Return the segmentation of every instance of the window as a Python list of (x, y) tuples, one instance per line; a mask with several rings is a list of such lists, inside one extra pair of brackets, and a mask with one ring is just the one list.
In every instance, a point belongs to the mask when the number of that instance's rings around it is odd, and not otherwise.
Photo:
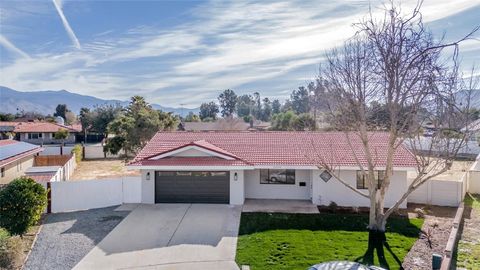
[(260, 184), (295, 184), (295, 170), (289, 170), (267, 169), (263, 169), (261, 170), (260, 171)]
[(42, 138), (42, 133), (28, 133), (28, 139), (37, 139)]
[[(368, 189), (368, 183), (367, 176), (362, 174), (362, 171), (357, 171), (357, 177), (356, 179), (357, 189)], [(384, 180), (385, 176), (385, 171), (374, 171), (374, 175), (377, 186), (377, 189), (379, 189), (383, 180)]]
[(1, 170), (1, 176), (2, 178), (5, 177), (5, 169), (3, 166), (0, 170)]

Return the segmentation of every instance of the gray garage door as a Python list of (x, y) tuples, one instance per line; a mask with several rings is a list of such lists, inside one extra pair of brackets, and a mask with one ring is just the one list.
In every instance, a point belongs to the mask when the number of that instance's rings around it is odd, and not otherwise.
[(207, 171), (197, 172), (183, 171), (173, 172), (157, 171), (155, 174), (155, 203), (229, 203), (229, 172)]

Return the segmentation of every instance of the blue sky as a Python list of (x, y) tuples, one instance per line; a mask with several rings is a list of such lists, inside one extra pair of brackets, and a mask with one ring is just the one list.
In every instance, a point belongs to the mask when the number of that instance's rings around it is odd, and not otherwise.
[[(144, 95), (148, 101), (168, 106), (178, 106), (185, 103), (187, 107), (194, 107), (216, 98), (223, 89), (231, 88), (240, 94), (258, 91), (264, 96), (286, 99), (292, 90), (314, 79), (326, 50), (339, 45), (354, 33), (352, 24), (365, 16), (370, 3), (376, 13), (382, 2), (372, 1), (161, 1), (80, 1), (58, 0), (16, 1), (2, 0), (0, 4), (0, 85), (23, 91), (64, 89), (77, 93), (91, 95), (108, 99), (126, 99), (135, 94)], [(479, 23), (480, 0), (424, 0), (422, 11), (425, 20), (437, 36), (445, 35), (445, 40), (451, 40), (465, 34)], [(467, 41), (461, 47), (462, 66), (466, 70), (473, 64), (480, 65), (480, 36), (477, 32), (476, 39)], [(408, 10), (415, 5), (416, 1), (402, 1), (402, 10)]]

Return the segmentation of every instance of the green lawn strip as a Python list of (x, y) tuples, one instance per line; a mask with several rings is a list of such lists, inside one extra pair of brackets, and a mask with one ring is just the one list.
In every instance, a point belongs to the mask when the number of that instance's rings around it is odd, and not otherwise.
[[(480, 269), (480, 244), (477, 239), (477, 242), (470, 242), (464, 239), (461, 239), (458, 244), (458, 246), (454, 256), (455, 256), (456, 260), (456, 266), (459, 267), (469, 269)], [(470, 215), (480, 215), (480, 194), (467, 194), (464, 200), (466, 208), (467, 207), (466, 211), (471, 211)], [(464, 233), (465, 233), (466, 228), (463, 228)], [(471, 210), (467, 209), (471, 207)]]
[(464, 201), (465, 205), (470, 207), (473, 209), (480, 210), (480, 194), (467, 194), (465, 197)]
[[(314, 264), (334, 260), (355, 260), (361, 258), (367, 249), (368, 239), (366, 228), (369, 218), (363, 215), (325, 214), (314, 215), (306, 214), (278, 214), (256, 213), (244, 213), (242, 215), (237, 250), (237, 263), (250, 265), (252, 270), (273, 269), (305, 269)], [(423, 220), (417, 219), (409, 220), (405, 218), (391, 218), (388, 226), (387, 240), (394, 254), (402, 260), (418, 237), (419, 229), (423, 225)], [(392, 269), (399, 269), (398, 264), (389, 252), (385, 249), (386, 259)], [(377, 258), (374, 263), (378, 263)]]

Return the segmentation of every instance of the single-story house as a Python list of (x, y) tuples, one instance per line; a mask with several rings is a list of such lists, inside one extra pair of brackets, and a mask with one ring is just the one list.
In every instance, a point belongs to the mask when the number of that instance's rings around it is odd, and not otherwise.
[(35, 145), (23, 142), (12, 140), (0, 140), (0, 184), (7, 184), (16, 178), (24, 175), (26, 170), (34, 165), (34, 157), (40, 153), (44, 149), (42, 147)]
[(66, 129), (69, 133), (69, 137), (64, 140), (64, 144), (65, 143), (71, 144), (76, 142), (76, 135), (81, 132), (81, 127), (77, 126), (70, 126), (62, 125), (57, 123), (45, 122), (0, 122), (0, 131), (3, 130), (14, 133), (17, 140), (30, 143), (37, 144), (57, 144), (62, 143), (62, 140), (56, 140), (54, 137), (55, 133), (62, 129)]
[[(317, 205), (329, 205), (332, 201), (341, 206), (369, 206), (369, 201), (346, 187), (320, 166), (327, 164), (334, 167), (337, 175), (359, 190), (367, 192), (365, 180), (361, 176), (359, 166), (355, 160), (354, 155), (362, 162), (366, 161), (359, 138), (353, 135), (349, 144), (346, 135), (340, 132), (158, 132), (127, 167), (131, 169), (139, 169), (141, 173), (141, 203), (223, 203), (235, 205), (242, 205), (246, 199), (277, 199), (308, 200)], [(407, 189), (407, 171), (415, 170), (416, 162), (411, 152), (401, 145), (395, 153), (393, 178), (386, 199), (386, 207), (395, 203)], [(376, 177), (381, 180), (385, 166), (388, 133), (372, 133), (370, 143), (377, 167)], [(405, 201), (400, 207), (406, 207)]]

